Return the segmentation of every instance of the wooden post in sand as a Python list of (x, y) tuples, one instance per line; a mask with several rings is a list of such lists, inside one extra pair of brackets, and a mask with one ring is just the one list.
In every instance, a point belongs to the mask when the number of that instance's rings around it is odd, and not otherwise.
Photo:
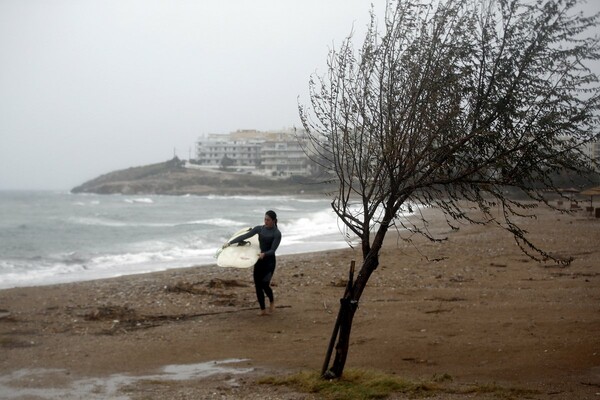
[(344, 294), (344, 295), (340, 301), (341, 302), (340, 306), (332, 334), (327, 351), (325, 359), (323, 364), (321, 373), (321, 377), (325, 377), (328, 369), (332, 353), (339, 331), (341, 318), (341, 314), (344, 308), (343, 303), (347, 297), (351, 294), (353, 282), (353, 277), (355, 266), (355, 260), (352, 260), (351, 262), (348, 281)]

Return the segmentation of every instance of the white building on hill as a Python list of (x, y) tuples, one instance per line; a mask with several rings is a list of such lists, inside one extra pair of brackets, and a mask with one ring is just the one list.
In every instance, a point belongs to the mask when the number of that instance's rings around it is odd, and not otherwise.
[(239, 130), (228, 134), (210, 134), (200, 137), (196, 143), (196, 158), (193, 163), (203, 167), (212, 168), (221, 168), (228, 167), (239, 172), (243, 171), (273, 176), (289, 176), (296, 175), (305, 176), (311, 174), (312, 164), (303, 151), (293, 130), (263, 132), (254, 130)]
[(216, 168), (232, 166), (247, 168), (254, 168), (260, 165), (260, 158), (261, 142), (254, 140), (233, 140), (226, 135), (211, 134), (199, 139), (196, 143), (196, 158), (195, 163), (202, 166)]

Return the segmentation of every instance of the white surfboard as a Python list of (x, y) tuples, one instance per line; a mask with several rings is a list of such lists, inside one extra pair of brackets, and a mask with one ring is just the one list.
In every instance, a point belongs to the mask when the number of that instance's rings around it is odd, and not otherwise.
[[(217, 265), (220, 267), (247, 268), (253, 266), (259, 258), (260, 250), (258, 235), (254, 235), (240, 243), (233, 244), (225, 248), (219, 250), (216, 255), (217, 259)], [(230, 241), (248, 232), (251, 228), (244, 228), (233, 235), (229, 240)]]

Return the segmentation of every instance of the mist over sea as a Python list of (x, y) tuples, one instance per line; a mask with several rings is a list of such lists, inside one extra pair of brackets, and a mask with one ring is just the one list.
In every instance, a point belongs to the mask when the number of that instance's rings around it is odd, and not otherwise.
[(209, 196), (111, 195), (73, 194), (61, 192), (0, 192), (0, 288), (40, 285), (87, 280), (201, 265), (215, 264), (214, 254), (230, 235), (244, 227), (262, 224), (264, 212), (270, 208), (277, 212), (283, 240), (276, 254), (280, 255), (348, 247), (327, 199), (281, 196)]

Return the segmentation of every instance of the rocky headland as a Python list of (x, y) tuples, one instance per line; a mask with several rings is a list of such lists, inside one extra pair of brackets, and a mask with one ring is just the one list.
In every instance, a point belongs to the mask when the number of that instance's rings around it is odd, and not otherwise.
[(133, 167), (108, 173), (86, 182), (72, 189), (71, 193), (122, 194), (147, 194), (180, 195), (190, 194), (201, 195), (213, 194), (222, 195), (248, 195), (253, 194), (260, 195), (321, 194), (327, 191), (327, 186), (318, 180), (301, 177), (275, 178), (246, 173), (232, 172), (225, 170), (213, 170), (187, 167), (185, 162), (176, 158), (168, 161), (144, 166)]

